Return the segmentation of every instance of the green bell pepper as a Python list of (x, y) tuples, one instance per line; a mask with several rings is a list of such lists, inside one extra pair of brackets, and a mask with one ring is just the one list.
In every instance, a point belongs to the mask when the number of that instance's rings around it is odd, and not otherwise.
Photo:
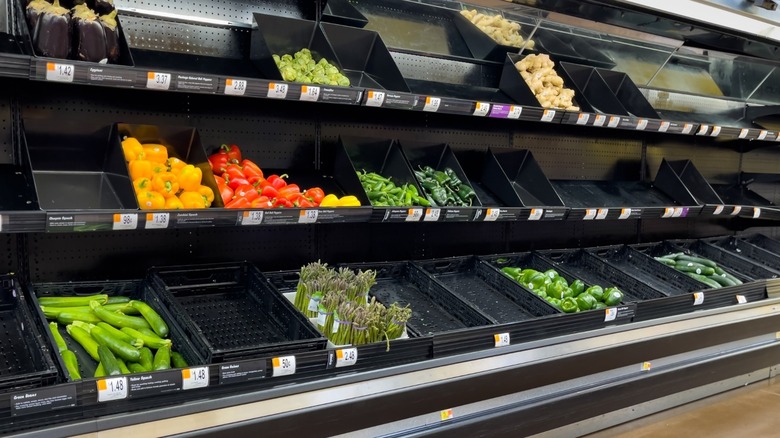
[(586, 293), (590, 295), (598, 301), (603, 301), (604, 295), (604, 291), (602, 287), (597, 285), (588, 288), (585, 292)]
[(564, 287), (562, 291), (562, 299), (569, 298), (574, 298), (573, 291), (570, 287)]
[(547, 278), (544, 274), (540, 273), (535, 273), (531, 278), (527, 284), (529, 288), (537, 290), (543, 290), (545, 287)]
[(521, 269), (516, 267), (502, 267), (501, 271), (516, 281), (519, 281), (519, 277), (520, 279), (522, 275)]
[(577, 312), (578, 308), (578, 306), (577, 302), (574, 298), (568, 297), (570, 298), (567, 298), (562, 301), (560, 306), (562, 310), (566, 313), (573, 313)]
[(549, 297), (549, 295), (546, 299), (547, 302), (552, 305), (556, 307), (556, 308), (560, 308), (561, 306), (561, 300), (553, 297)]
[(585, 288), (584, 282), (580, 281), (582, 280), (577, 279), (571, 283), (570, 288), (572, 289), (573, 297), (577, 297), (578, 296), (584, 292)]
[(604, 301), (607, 306), (614, 306), (620, 304), (623, 299), (623, 294), (618, 288), (614, 287), (609, 287), (604, 293)]
[(522, 280), (521, 282), (525, 284), (529, 283), (532, 277), (536, 274), (541, 274), (537, 271), (532, 269), (523, 269), (522, 272)]
[(600, 302), (597, 302), (596, 305), (595, 309), (606, 309), (608, 306), (604, 303)]
[(578, 306), (582, 311), (589, 310), (595, 308), (597, 301), (594, 297), (587, 292), (581, 294), (576, 298)]
[(550, 269), (544, 272), (545, 277), (546, 275), (549, 279), (553, 280), (558, 277), (559, 277), (559, 274), (554, 269)]
[(564, 289), (563, 285), (559, 282), (552, 282), (546, 286), (544, 290), (548, 296), (561, 300), (563, 297), (563, 293)]

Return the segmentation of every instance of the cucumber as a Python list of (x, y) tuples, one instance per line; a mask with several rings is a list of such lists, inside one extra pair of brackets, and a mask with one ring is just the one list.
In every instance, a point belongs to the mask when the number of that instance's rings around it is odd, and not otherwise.
[(719, 267), (716, 263), (708, 259), (686, 255), (681, 255), (676, 258), (677, 261), (687, 261), (701, 264), (709, 267), (713, 269)]
[(99, 294), (95, 295), (76, 297), (72, 296), (66, 297), (58, 297), (54, 296), (48, 297), (41, 297), (38, 299), (40, 306), (63, 307), (72, 307), (89, 306), (91, 301), (96, 301), (101, 304), (105, 304), (108, 300), (108, 296), (105, 294)]
[(709, 267), (703, 266), (689, 266), (678, 263), (674, 268), (679, 271), (687, 273), (691, 273), (700, 275), (705, 276), (709, 276), (714, 274), (714, 269)]
[(683, 252), (679, 252), (677, 253), (673, 253), (662, 256), (660, 257), (675, 260), (680, 256), (685, 255), (685, 253)]
[(718, 274), (710, 276), (708, 278), (718, 283), (722, 286), (725, 287), (734, 286), (737, 284), (726, 278), (728, 277), (717, 275)]
[(169, 328), (161, 316), (147, 304), (142, 301), (134, 300), (130, 302), (131, 306), (140, 312), (144, 319), (148, 322), (152, 329), (158, 336), (163, 337), (167, 336), (169, 332)]
[(130, 297), (124, 296), (109, 296), (106, 303), (103, 303), (109, 305), (111, 304), (128, 303), (131, 301)]
[(49, 328), (51, 332), (57, 346), (59, 352), (61, 353), (67, 350), (67, 346), (64, 339), (60, 333), (58, 329), (58, 323), (54, 322), (49, 323)]
[(132, 362), (127, 365), (131, 373), (144, 373), (150, 371), (150, 370), (145, 369), (140, 363), (134, 362)]
[(120, 330), (126, 334), (142, 340), (144, 345), (152, 349), (158, 349), (166, 346), (170, 347), (172, 345), (172, 341), (169, 339), (163, 339), (159, 337), (151, 331), (141, 330), (137, 330), (127, 327), (125, 327)]
[(80, 380), (81, 378), (79, 369), (78, 360), (74, 352), (66, 349), (60, 352), (60, 354), (66, 367), (69, 374), (71, 380)]
[(108, 323), (116, 327), (147, 328), (151, 328), (144, 318), (134, 316), (130, 316), (119, 313), (113, 312), (103, 308), (98, 302), (94, 301), (89, 304), (95, 314), (99, 319)]
[(102, 377), (106, 376), (106, 373), (104, 368), (103, 367), (102, 363), (99, 363), (94, 373), (93, 377)]
[(131, 372), (126, 364), (121, 358), (117, 357), (117, 362), (122, 373), (123, 374), (131, 374)]
[(177, 352), (172, 352), (171, 354), (171, 358), (172, 366), (175, 368), (184, 368), (188, 367), (188, 364), (181, 354)]
[(103, 328), (98, 326), (94, 326), (91, 331), (90, 334), (100, 345), (108, 347), (114, 354), (122, 359), (129, 361), (136, 361), (140, 360), (140, 353), (138, 349), (126, 342), (120, 340), (111, 335), (108, 331)]
[(677, 262), (673, 259), (666, 258), (662, 257), (655, 257), (655, 260), (665, 264), (668, 266), (674, 267), (675, 266)]
[(101, 322), (95, 325), (107, 331), (110, 335), (119, 340), (125, 342), (129, 344), (137, 349), (143, 348), (144, 343), (142, 339), (134, 337), (117, 329), (109, 324)]
[(686, 274), (697, 280), (713, 288), (717, 289), (722, 287), (720, 284), (709, 278), (705, 276), (696, 274), (694, 273), (688, 273)]
[(722, 276), (726, 273), (725, 272), (722, 268), (718, 266), (718, 267), (713, 268), (715, 269), (715, 274)]
[(153, 364), (152, 369), (156, 371), (157, 370), (165, 370), (171, 368), (171, 351), (170, 346), (166, 346), (157, 350), (154, 356)]
[(122, 374), (119, 364), (116, 358), (109, 348), (103, 345), (98, 347), (98, 352), (101, 363), (105, 371), (106, 375), (111, 376), (118, 375)]
[(153, 354), (148, 347), (142, 347), (140, 350), (140, 357), (139, 364), (147, 371), (151, 371), (153, 366)]
[(90, 334), (83, 329), (71, 324), (71, 325), (66, 326), (66, 331), (75, 341), (81, 345), (84, 349), (94, 360), (98, 361), (100, 360), (98, 350), (99, 345), (90, 335)]
[(725, 277), (732, 281), (733, 282), (737, 285), (742, 285), (743, 283), (741, 280), (732, 275), (728, 273), (725, 273)]
[(82, 321), (88, 323), (96, 323), (102, 321), (95, 313), (77, 312), (60, 312), (56, 318), (59, 323), (64, 325), (71, 324), (76, 321)]

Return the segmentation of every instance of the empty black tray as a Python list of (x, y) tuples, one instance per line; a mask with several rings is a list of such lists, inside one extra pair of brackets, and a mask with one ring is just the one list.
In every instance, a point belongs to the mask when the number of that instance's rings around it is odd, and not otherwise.
[(712, 238), (702, 239), (703, 241), (711, 244), (731, 253), (750, 260), (774, 272), (780, 273), (780, 255), (749, 242), (735, 237), (716, 237)]

